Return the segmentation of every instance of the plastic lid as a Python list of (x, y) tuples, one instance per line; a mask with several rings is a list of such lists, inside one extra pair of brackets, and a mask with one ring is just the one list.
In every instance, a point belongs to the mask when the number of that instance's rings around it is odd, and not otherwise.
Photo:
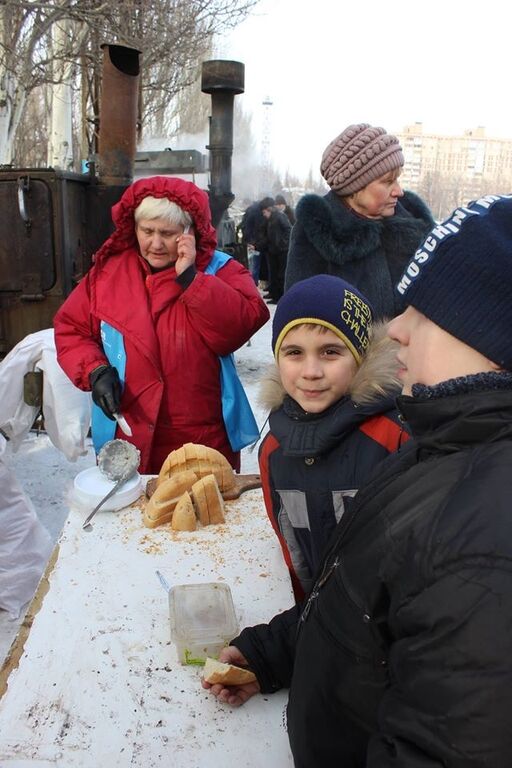
[(238, 632), (238, 628), (231, 591), (228, 585), (223, 582), (179, 585), (173, 587), (169, 593), (169, 603), (171, 634), (173, 640), (188, 641), (202, 641), (219, 639), (224, 641), (231, 640)]

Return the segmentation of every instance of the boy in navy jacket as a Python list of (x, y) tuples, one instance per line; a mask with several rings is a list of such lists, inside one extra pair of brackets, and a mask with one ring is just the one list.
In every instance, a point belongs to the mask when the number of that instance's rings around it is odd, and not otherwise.
[(297, 283), (279, 300), (273, 320), (272, 344), (276, 365), (263, 384), (260, 400), (271, 410), (269, 421), (270, 429), (260, 446), (259, 459), (266, 508), (283, 550), (298, 601), (308, 593), (327, 542), (350, 501), (376, 465), (392, 452), (407, 438), (397, 417), (394, 399), (401, 389), (397, 374), (396, 345), (386, 336), (383, 324), (372, 326), (372, 310), (367, 300), (355, 287), (338, 277), (321, 274)]

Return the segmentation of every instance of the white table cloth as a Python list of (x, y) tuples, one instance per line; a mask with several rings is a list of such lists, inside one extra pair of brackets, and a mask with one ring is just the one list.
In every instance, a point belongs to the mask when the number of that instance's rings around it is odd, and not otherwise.
[(240, 499), (226, 503), (226, 523), (187, 533), (174, 532), (167, 526), (151, 530), (143, 527), (141, 511), (136, 505), (118, 512), (98, 512), (91, 534), (81, 530), (83, 513), (72, 509), (59, 543), (59, 555), (50, 577), (50, 589), (34, 622), (18, 667), (9, 676), (7, 692), (0, 701), (0, 767), (5, 768), (168, 768), (244, 768), (285, 768), (293, 765), (283, 722), (287, 693), (254, 697), (244, 706), (235, 710), (218, 702), (200, 686), (201, 667), (181, 666), (170, 638), (167, 595), (154, 572), (159, 569), (171, 586), (179, 583), (225, 581), (231, 589), (240, 627), (265, 621), (294, 604), (289, 578), (276, 537), (265, 514), (260, 490), (245, 493)]

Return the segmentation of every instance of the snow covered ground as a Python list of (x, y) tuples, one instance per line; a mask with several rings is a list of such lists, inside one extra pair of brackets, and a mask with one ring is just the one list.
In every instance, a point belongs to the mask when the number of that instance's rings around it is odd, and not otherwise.
[[(51, 443), (45, 434), (30, 433), (15, 454), (7, 448), (4, 458), (8, 466), (14, 471), (21, 486), (34, 505), (39, 517), (56, 543), (68, 512), (67, 499), (72, 490), (74, 477), (83, 470), (95, 464), (94, 454), (91, 443), (86, 456), (80, 458), (74, 463), (68, 461)], [(235, 357), (239, 374), (245, 388), (259, 426), (264, 424), (267, 414), (257, 405), (257, 396), (260, 380), (265, 370), (272, 360), (271, 345), (271, 320), (252, 339), (248, 344), (236, 352)], [(23, 618), (12, 620), (4, 611), (0, 610), (0, 665), (7, 653)], [(242, 451), (242, 473), (257, 473), (257, 447), (252, 452), (249, 448)], [(269, 306), (272, 316), (276, 306)]]

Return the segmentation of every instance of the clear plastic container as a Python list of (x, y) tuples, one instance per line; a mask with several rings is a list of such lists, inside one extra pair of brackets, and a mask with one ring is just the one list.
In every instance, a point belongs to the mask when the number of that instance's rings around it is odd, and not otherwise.
[(217, 658), (220, 652), (239, 631), (231, 591), (227, 584), (218, 582), (177, 585), (169, 590), (169, 607), (171, 638), (176, 646), (180, 662), (184, 664), (204, 664), (207, 657)]

